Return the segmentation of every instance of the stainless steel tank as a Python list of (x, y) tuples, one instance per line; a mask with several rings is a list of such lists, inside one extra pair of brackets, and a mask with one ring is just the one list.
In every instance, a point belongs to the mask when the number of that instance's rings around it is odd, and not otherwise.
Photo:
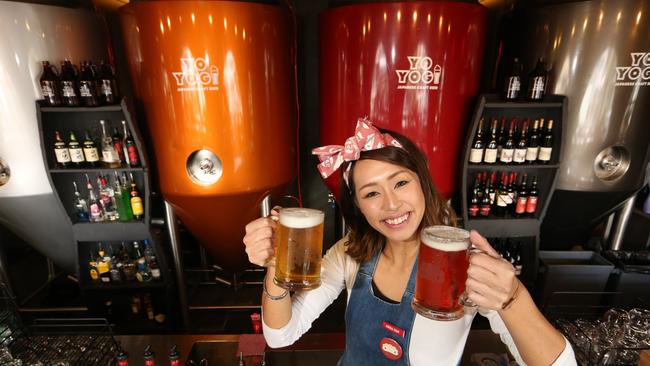
[(650, 0), (628, 0), (622, 1), (595, 0), (589, 1), (554, 2), (548, 5), (539, 4), (524, 11), (516, 31), (523, 34), (518, 50), (526, 68), (531, 70), (538, 57), (543, 57), (551, 67), (549, 92), (568, 96), (568, 112), (564, 127), (563, 154), (557, 182), (557, 191), (551, 203), (545, 224), (547, 231), (555, 231), (558, 237), (587, 229), (641, 187), (649, 155), (650, 121)]
[(40, 145), (35, 100), (42, 99), (39, 80), (42, 69), (41, 60), (48, 60), (56, 65), (65, 58), (75, 62), (88, 59), (98, 61), (107, 57), (107, 43), (100, 31), (100, 23), (92, 11), (44, 5), (0, 1), (0, 86), (0, 176), (0, 223), (13, 232), (44, 255), (54, 260), (59, 267), (72, 271), (76, 270), (77, 256), (70, 220), (50, 184)]

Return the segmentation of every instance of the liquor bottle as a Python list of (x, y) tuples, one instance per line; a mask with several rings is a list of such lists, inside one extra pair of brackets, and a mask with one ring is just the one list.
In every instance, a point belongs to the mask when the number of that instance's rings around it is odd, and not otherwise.
[(147, 345), (145, 348), (143, 359), (144, 359), (144, 366), (156, 366), (154, 351), (151, 351), (151, 346)]
[(112, 283), (118, 283), (122, 282), (122, 270), (123, 264), (121, 260), (117, 254), (113, 250), (112, 246), (109, 246), (109, 255), (111, 259), (111, 264), (110, 275)]
[(81, 71), (79, 81), (79, 92), (80, 96), (81, 104), (87, 107), (93, 107), (99, 105), (99, 100), (97, 94), (97, 88), (96, 79), (93, 74), (92, 69), (89, 62), (87, 60), (81, 64)]
[(497, 143), (497, 121), (495, 117), (492, 122), (491, 133), (491, 137), (486, 147), (483, 161), (488, 164), (492, 164), (496, 163), (498, 150)]
[(128, 192), (126, 192), (127, 200), (124, 199), (123, 194), (122, 188), (118, 172), (114, 171), (113, 189), (117, 211), (119, 220), (124, 222), (132, 220), (132, 213), (129, 213), (131, 209), (129, 200), (128, 199)]
[(528, 194), (528, 198), (526, 204), (526, 212), (527, 216), (534, 216), (537, 209), (538, 200), (537, 177), (533, 176), (531, 187)]
[(506, 135), (505, 129), (506, 123), (506, 117), (502, 115), (499, 132), (497, 139), (497, 156), (500, 157), (503, 146), (505, 144), (507, 136)]
[(547, 83), (547, 73), (546, 66), (542, 58), (539, 58), (535, 68), (532, 71), (529, 77), (528, 82), (528, 87), (526, 96), (528, 100), (533, 101), (541, 101), (545, 94)]
[(477, 217), (479, 213), (480, 207), (480, 201), (478, 197), (478, 187), (474, 186), (476, 187), (472, 190), (472, 194), (468, 211), (468, 215), (471, 217)]
[(493, 206), (495, 203), (495, 199), (496, 191), (495, 187), (496, 179), (496, 171), (493, 171), (490, 178), (490, 182), (489, 186), (488, 193), (490, 200), (490, 204)]
[[(117, 210), (117, 205), (114, 188), (108, 183), (108, 179), (104, 176), (100, 175), (101, 186), (100, 197), (101, 201), (105, 203), (106, 212), (107, 216), (110, 221), (114, 221), (119, 219), (119, 213)], [(110, 206), (110, 211), (108, 209)]]
[(169, 354), (169, 356), (170, 366), (181, 366), (180, 355), (180, 354), (177, 350), (177, 346), (174, 344), (171, 348)]
[(76, 217), (78, 221), (82, 222), (86, 222), (90, 220), (88, 205), (86, 199), (82, 198), (75, 181), (73, 181), (75, 199), (74, 204)]
[(510, 129), (509, 127), (508, 137), (503, 146), (500, 157), (500, 162), (507, 164), (511, 163), (513, 159), (515, 145), (514, 147), (514, 136), (513, 138), (514, 130), (514, 126), (516, 123), (516, 118), (513, 118), (510, 123)]
[[(127, 181), (126, 175), (123, 172), (122, 176), (120, 189), (121, 193), (122, 204), (124, 208), (125, 214), (123, 221), (133, 221), (133, 214), (131, 202), (130, 192), (130, 188)], [(122, 216), (119, 217), (122, 219)]]
[(94, 168), (99, 167), (99, 155), (98, 150), (94, 141), (91, 137), (89, 132), (87, 129), (85, 133), (85, 138), (83, 142), (83, 150), (84, 156), (88, 166)]
[(143, 219), (144, 215), (143, 205), (142, 200), (137, 189), (136, 184), (131, 173), (131, 183), (130, 200), (133, 216), (134, 219), (139, 221)]
[(499, 186), (496, 192), (496, 205), (494, 209), (495, 215), (499, 217), (504, 217), (508, 206), (508, 201), (509, 197), (506, 189), (507, 183), (507, 179), (506, 174), (502, 172), (500, 181)]
[(482, 137), (484, 121), (483, 117), (481, 117), (472, 145), (470, 152), (469, 161), (471, 163), (480, 163), (483, 161), (484, 145)]
[(533, 126), (533, 128), (529, 136), (525, 159), (526, 163), (530, 164), (534, 164), (537, 159), (538, 155), (539, 147), (538, 129), (539, 121), (535, 119)]
[(110, 261), (106, 261), (105, 252), (102, 246), (101, 241), (98, 245), (98, 249), (97, 268), (99, 273), (100, 281), (105, 284), (110, 283)]
[(92, 250), (91, 249), (89, 256), (89, 260), (88, 265), (89, 263), (88, 271), (89, 269), (89, 275), (92, 281), (97, 282), (99, 282), (99, 273), (97, 267), (97, 262), (94, 257)]
[(490, 184), (489, 182), (487, 187), (486, 185), (484, 192), (480, 205), (480, 210), (479, 212), (481, 217), (488, 217), (490, 214), (492, 205), (489, 191), (490, 189)]
[(123, 136), (119, 133), (118, 129), (114, 127), (113, 129), (113, 133), (112, 138), (114, 148), (118, 155), (121, 162), (124, 162), (129, 163), (127, 162), (129, 161), (125, 160), (124, 147), (124, 141)]
[(508, 182), (507, 187), (506, 189), (508, 198), (507, 199), (507, 204), (506, 213), (513, 213), (516, 200), (515, 194), (516, 192), (515, 183), (516, 177), (516, 173), (512, 172), (508, 175)]
[(104, 222), (104, 214), (102, 210), (101, 205), (95, 194), (92, 184), (87, 174), (86, 175), (86, 180), (87, 188), (89, 193), (89, 197), (88, 202), (89, 200), (90, 222)]
[(76, 72), (70, 61), (66, 60), (61, 64), (61, 74), (60, 81), (62, 100), (62, 105), (72, 107), (80, 105), (77, 83), (77, 79)]
[(71, 163), (71, 159), (68, 147), (61, 137), (59, 131), (55, 131), (55, 138), (54, 149), (56, 160), (57, 166), (60, 168), (66, 168), (70, 167)]
[(76, 137), (74, 130), (70, 132), (68, 147), (70, 157), (72, 164), (76, 167), (82, 167), (85, 161), (84, 154), (83, 150)]
[(527, 183), (527, 173), (524, 173), (522, 177), (522, 181), (518, 191), (517, 201), (516, 201), (514, 214), (518, 217), (523, 217), (526, 213), (526, 206), (528, 198)]
[(506, 76), (504, 86), (504, 99), (507, 101), (514, 101), (518, 99), (520, 95), (521, 89), (521, 73), (523, 68), (518, 58), (514, 58), (514, 61), (512, 67), (511, 72)]
[(136, 144), (126, 125), (126, 121), (122, 121), (123, 128), (124, 134), (124, 141), (125, 157), (128, 157), (128, 162), (129, 166), (133, 167), (137, 167), (141, 165), (141, 164)]
[(141, 253), (136, 241), (133, 245), (136, 252), (137, 261), (136, 259), (137, 269), (136, 277), (139, 282), (148, 282), (152, 280), (152, 275), (144, 255)]
[(522, 131), (520, 135), (514, 151), (513, 162), (517, 164), (524, 164), (527, 151), (527, 142), (528, 122), (526, 119), (523, 123)]
[(129, 356), (127, 352), (126, 352), (120, 347), (116, 356), (117, 366), (129, 366)]
[(114, 104), (119, 102), (119, 94), (114, 74), (112, 65), (105, 63), (102, 59), (100, 66), (98, 81), (99, 87), (99, 96), (101, 104), (107, 105), (108, 104)]
[(152, 297), (150, 293), (145, 293), (143, 297), (143, 303), (146, 315), (149, 320), (154, 320), (154, 312), (153, 308)]
[(122, 264), (122, 269), (123, 277), (125, 282), (132, 282), (136, 280), (136, 275), (137, 269), (136, 265), (131, 256), (126, 248), (125, 244), (126, 243), (122, 242), (120, 252), (120, 261)]
[(549, 164), (551, 159), (553, 143), (553, 136), (552, 132), (553, 124), (553, 120), (549, 120), (546, 127), (544, 135), (542, 139), (540, 148), (539, 150), (538, 159), (541, 164)]
[(43, 68), (43, 72), (40, 78), (40, 84), (44, 100), (47, 106), (60, 106), (61, 104), (59, 78), (53, 66), (47, 61), (42, 61)]
[(101, 145), (102, 155), (102, 160), (104, 167), (109, 168), (117, 168), (121, 167), (119, 156), (115, 150), (112, 138), (107, 134), (106, 129), (106, 120), (100, 120), (100, 123), (102, 131)]
[(149, 263), (153, 261), (156, 261), (156, 257), (155, 252), (148, 239), (143, 240), (144, 250), (144, 256), (147, 263)]

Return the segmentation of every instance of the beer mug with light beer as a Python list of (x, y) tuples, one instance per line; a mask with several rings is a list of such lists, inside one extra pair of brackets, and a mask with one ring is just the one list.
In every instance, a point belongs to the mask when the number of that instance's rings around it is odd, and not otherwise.
[(470, 243), (468, 231), (454, 227), (438, 225), (424, 228), (419, 236), (421, 240), (417, 271), (415, 291), (412, 306), (417, 313), (428, 318), (438, 320), (453, 320), (460, 319), (464, 313), (463, 305), (474, 306), (465, 299), (465, 285), (469, 263)]
[(277, 226), (275, 239), (276, 247), (276, 269), (274, 282), (279, 286), (292, 291), (313, 289), (320, 286), (320, 278), (322, 251), (324, 213), (320, 210), (301, 208), (281, 208), (279, 214), (279, 221)]

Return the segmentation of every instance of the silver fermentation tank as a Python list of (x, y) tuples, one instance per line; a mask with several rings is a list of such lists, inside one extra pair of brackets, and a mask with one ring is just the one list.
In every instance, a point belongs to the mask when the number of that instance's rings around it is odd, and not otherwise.
[(551, 66), (549, 92), (568, 96), (568, 114), (565, 123), (562, 160), (557, 182), (557, 190), (551, 202), (542, 230), (542, 249), (559, 249), (583, 242), (594, 226), (641, 187), (649, 157), (650, 121), (650, 0), (594, 0), (590, 1), (554, 1), (546, 6), (544, 0), (523, 11), (523, 15), (515, 17), (520, 23), (510, 29), (522, 35), (507, 52), (520, 57), (526, 70), (531, 70), (540, 56)]
[[(52, 259), (60, 267), (70, 271), (76, 271), (77, 256), (70, 220), (50, 184), (40, 145), (35, 100), (42, 99), (39, 81), (42, 70), (41, 61), (46, 59), (57, 66), (64, 58), (76, 62), (89, 59), (96, 62), (107, 57), (106, 39), (102, 36), (98, 20), (93, 11), (55, 6), (0, 1), (0, 86), (0, 223), (44, 255)], [(49, 149), (46, 154), (53, 153)]]

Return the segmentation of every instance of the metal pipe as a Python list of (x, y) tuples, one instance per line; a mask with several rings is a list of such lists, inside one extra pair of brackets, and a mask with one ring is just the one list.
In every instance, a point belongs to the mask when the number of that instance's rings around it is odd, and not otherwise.
[(266, 195), (260, 204), (260, 217), (265, 217), (269, 215), (271, 211), (272, 197), (271, 195)]
[(633, 209), (634, 207), (635, 195), (628, 198), (620, 209), (617, 213), (617, 219), (614, 225), (612, 238), (609, 246), (611, 250), (621, 250), (622, 245), (626, 228)]
[(88, 307), (80, 307), (35, 307), (23, 308), (19, 308), (19, 312), (26, 312), (24, 313), (33, 312), (69, 312), (80, 311), (78, 312), (84, 311), (82, 312), (88, 311)]
[(610, 241), (611, 234), (615, 216), (615, 212), (612, 212), (607, 218), (603, 234), (603, 237), (604, 243), (609, 243)]
[(165, 200), (165, 220), (167, 224), (174, 263), (176, 268), (176, 276), (178, 287), (178, 291), (182, 324), (184, 331), (189, 331), (189, 310), (186, 284), (183, 266), (179, 237), (177, 220), (173, 208), (170, 203)]

